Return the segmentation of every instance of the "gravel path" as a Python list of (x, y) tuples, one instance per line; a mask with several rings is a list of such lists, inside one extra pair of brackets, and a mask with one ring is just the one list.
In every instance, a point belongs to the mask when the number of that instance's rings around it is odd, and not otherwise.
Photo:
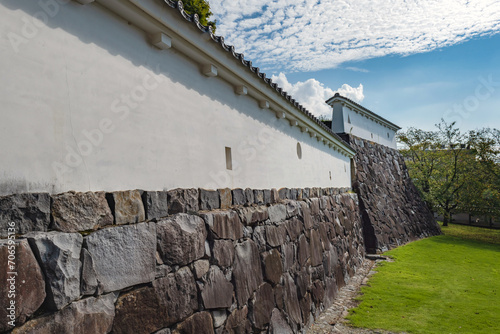
[(307, 334), (397, 334), (392, 332), (381, 330), (371, 330), (351, 327), (346, 324), (345, 318), (348, 314), (349, 309), (357, 306), (357, 302), (353, 299), (358, 295), (361, 286), (365, 285), (370, 275), (374, 274), (373, 268), (376, 262), (375, 260), (366, 259), (356, 273), (351, 279), (348, 284), (340, 289), (336, 301), (330, 308), (323, 312), (309, 329), (308, 328)]

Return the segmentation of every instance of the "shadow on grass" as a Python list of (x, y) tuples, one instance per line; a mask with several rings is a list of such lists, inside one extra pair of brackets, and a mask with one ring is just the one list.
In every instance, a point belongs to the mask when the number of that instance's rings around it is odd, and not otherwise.
[(443, 244), (451, 246), (458, 246), (469, 247), (482, 250), (488, 250), (493, 251), (500, 252), (500, 245), (495, 243), (491, 243), (484, 241), (472, 240), (459, 237), (444, 235), (436, 236), (427, 239), (431, 243)]

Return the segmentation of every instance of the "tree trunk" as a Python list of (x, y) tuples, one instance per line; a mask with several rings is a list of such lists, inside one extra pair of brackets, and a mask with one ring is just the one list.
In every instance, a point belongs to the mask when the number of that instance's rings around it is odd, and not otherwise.
[(443, 215), (443, 226), (448, 226), (448, 225), (451, 221), (451, 212), (449, 211), (445, 211)]

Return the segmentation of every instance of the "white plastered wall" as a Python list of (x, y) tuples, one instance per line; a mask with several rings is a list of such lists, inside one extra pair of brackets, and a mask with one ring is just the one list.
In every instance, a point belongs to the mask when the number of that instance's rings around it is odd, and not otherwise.
[(340, 102), (333, 102), (333, 115), (332, 130), (337, 133), (346, 133), (383, 145), (393, 148), (397, 148), (396, 143), (396, 131), (372, 120), (353, 108)]
[[(0, 3), (0, 70), (3, 84), (0, 88), (0, 196), (17, 192), (109, 191), (139, 188), (149, 190), (198, 187), (210, 188), (237, 187), (263, 188), (298, 187), (350, 187), (350, 159), (310, 136), (268, 110), (260, 109), (256, 100), (235, 94), (234, 87), (217, 77), (211, 78), (201, 75), (199, 66), (174, 49), (161, 51), (150, 45), (144, 32), (134, 27), (99, 5), (81, 6), (73, 2), (58, 5), (43, 24), (35, 18), (46, 12), (37, 2), (7, 0)], [(225, 146), (231, 148), (233, 169), (226, 170)], [(302, 160), (297, 157), (297, 142), (302, 146)]]

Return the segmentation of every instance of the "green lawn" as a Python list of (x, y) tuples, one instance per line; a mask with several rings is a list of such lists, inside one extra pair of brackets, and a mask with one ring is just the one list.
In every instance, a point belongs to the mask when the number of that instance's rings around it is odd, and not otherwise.
[(442, 228), (444, 235), (417, 241), (384, 254), (393, 258), (395, 262), (384, 262), (375, 270), (379, 272), (370, 278), (368, 287), (362, 288), (361, 304), (351, 311), (348, 319), (352, 326), (412, 333), (500, 333), (500, 231), (466, 226), (453, 225)]

